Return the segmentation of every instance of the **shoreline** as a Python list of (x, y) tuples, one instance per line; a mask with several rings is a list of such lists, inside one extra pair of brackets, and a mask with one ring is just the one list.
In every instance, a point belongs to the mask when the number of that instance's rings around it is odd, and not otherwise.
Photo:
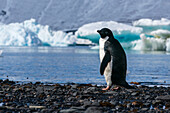
[(101, 89), (107, 86), (100, 86), (89, 84), (63, 84), (65, 85), (57, 84), (46, 84), (39, 82), (33, 83), (29, 83), (21, 84), (7, 79), (5, 80), (0, 80), (0, 113), (7, 112), (37, 112), (44, 113), (48, 112), (53, 113), (82, 113), (86, 112), (87, 113), (96, 112), (100, 113), (107, 112), (111, 113), (114, 112), (163, 112), (168, 113), (170, 110), (170, 87), (156, 87), (158, 86), (150, 87), (142, 85), (132, 85), (137, 89), (126, 89), (121, 87), (117, 90), (102, 91)]

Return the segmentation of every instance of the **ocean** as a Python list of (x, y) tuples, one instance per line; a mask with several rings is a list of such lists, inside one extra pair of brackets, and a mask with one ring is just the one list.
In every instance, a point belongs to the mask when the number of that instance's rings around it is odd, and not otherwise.
[[(22, 82), (32, 82), (55, 83), (84, 83), (89, 84), (106, 85), (104, 77), (100, 75), (99, 70), (100, 64), (99, 57), (99, 53), (98, 49), (93, 49), (89, 46), (70, 46), (66, 47), (0, 47), (4, 50), (0, 58), (0, 79), (7, 79)], [(127, 57), (128, 69), (126, 78), (128, 83), (133, 82), (138, 82), (144, 85), (163, 85), (167, 86), (170, 85), (170, 67), (169, 63), (170, 59), (170, 54), (166, 52), (160, 51), (141, 51), (125, 49)]]

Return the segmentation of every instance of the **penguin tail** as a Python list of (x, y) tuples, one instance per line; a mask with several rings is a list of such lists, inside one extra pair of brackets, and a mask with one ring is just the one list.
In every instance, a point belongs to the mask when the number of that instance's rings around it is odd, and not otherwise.
[(125, 83), (125, 84), (120, 85), (128, 89), (135, 89), (135, 87), (131, 86), (126, 82)]

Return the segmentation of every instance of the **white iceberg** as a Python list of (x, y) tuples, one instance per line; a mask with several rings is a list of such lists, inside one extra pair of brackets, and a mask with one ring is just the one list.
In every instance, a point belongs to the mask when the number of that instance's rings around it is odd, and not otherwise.
[(97, 30), (107, 27), (106, 28), (112, 29), (111, 30), (113, 33), (116, 39), (117, 38), (119, 41), (124, 42), (125, 42), (138, 39), (140, 38), (139, 36), (142, 31), (142, 28), (136, 27), (135, 27), (128, 25), (120, 23), (113, 21), (100, 21), (102, 22), (98, 22), (86, 24), (79, 28), (76, 33), (75, 33), (78, 38), (88, 39), (92, 41), (93, 42), (99, 43), (98, 42), (100, 37), (98, 33), (97, 34)]
[(135, 26), (158, 26), (162, 25), (166, 26), (170, 25), (170, 20), (165, 18), (161, 18), (161, 20), (157, 20), (147, 19), (141, 19), (133, 22), (132, 24)]
[[(12, 23), (7, 25), (1, 23), (0, 26), (0, 45), (3, 46), (64, 46), (73, 45), (77, 43), (77, 42), (80, 43), (79, 39), (72, 33), (66, 33), (62, 31), (52, 31), (47, 24), (45, 27), (37, 23), (35, 19), (29, 19), (31, 20), (27, 20), (21, 23)], [(81, 39), (81, 43), (90, 43), (89, 41)]]
[(159, 30), (154, 31), (153, 30), (150, 34), (154, 36), (154, 37), (168, 39), (166, 38), (170, 38), (170, 31), (161, 29), (157, 29)]
[(161, 20), (157, 20), (147, 19), (142, 19), (132, 22), (133, 26), (142, 27), (143, 28), (143, 32), (148, 33), (155, 30), (162, 29), (166, 30), (170, 30), (170, 20), (165, 18), (161, 18)]
[(145, 36), (145, 34), (141, 34), (140, 36), (141, 38), (142, 39), (131, 42), (133, 46), (133, 48), (131, 49), (138, 50), (153, 51), (165, 51), (169, 52), (170, 50), (170, 38), (166, 39), (162, 38), (148, 37)]

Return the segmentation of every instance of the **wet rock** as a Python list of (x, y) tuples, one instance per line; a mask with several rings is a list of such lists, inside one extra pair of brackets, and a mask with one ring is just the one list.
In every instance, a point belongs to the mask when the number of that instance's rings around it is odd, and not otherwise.
[(150, 98), (150, 95), (145, 95), (144, 97), (146, 100)]
[(73, 96), (77, 96), (78, 94), (79, 93), (75, 92), (74, 91)]
[(155, 100), (154, 99), (153, 104), (159, 104), (163, 102), (160, 100)]
[(96, 87), (90, 87), (86, 90), (92, 90), (93, 91), (97, 89)]
[(150, 109), (148, 108), (142, 108), (141, 111), (148, 111)]
[(47, 107), (44, 106), (29, 106), (30, 109), (43, 109)]
[(110, 95), (117, 94), (117, 92), (115, 91), (110, 91), (103, 93), (105, 94), (109, 94)]
[(143, 106), (149, 107), (151, 104), (149, 103), (143, 103)]
[(85, 101), (84, 104), (85, 109), (86, 108), (90, 106), (91, 106), (92, 102), (88, 101)]
[(100, 106), (100, 103), (98, 102), (93, 102), (92, 105), (95, 106)]
[(78, 88), (79, 85), (77, 84), (73, 85), (72, 86), (73, 90), (74, 89)]
[(157, 95), (156, 100), (159, 100), (170, 101), (170, 95), (166, 95), (164, 96), (158, 96)]
[(118, 105), (114, 107), (118, 110), (123, 108), (122, 107), (121, 105), (120, 105)]
[(85, 108), (83, 106), (77, 107), (74, 106), (69, 109), (72, 109), (81, 110), (85, 110)]
[(103, 113), (103, 112), (102, 108), (96, 107), (91, 107), (87, 108), (88, 109), (84, 112), (87, 113)]
[(136, 101), (132, 102), (132, 105), (137, 107), (142, 106), (143, 106), (143, 103), (141, 102)]
[(135, 96), (139, 95), (139, 93), (138, 92), (134, 92), (130, 95)]
[(114, 106), (115, 106), (120, 102), (116, 101), (110, 101), (110, 103)]
[(44, 92), (44, 88), (40, 86), (39, 85), (36, 89), (37, 92), (40, 93)]
[(65, 110), (60, 110), (60, 113), (74, 113), (78, 110), (76, 109), (63, 109)]
[(131, 103), (129, 103), (125, 106), (128, 108), (132, 107), (131, 106)]

